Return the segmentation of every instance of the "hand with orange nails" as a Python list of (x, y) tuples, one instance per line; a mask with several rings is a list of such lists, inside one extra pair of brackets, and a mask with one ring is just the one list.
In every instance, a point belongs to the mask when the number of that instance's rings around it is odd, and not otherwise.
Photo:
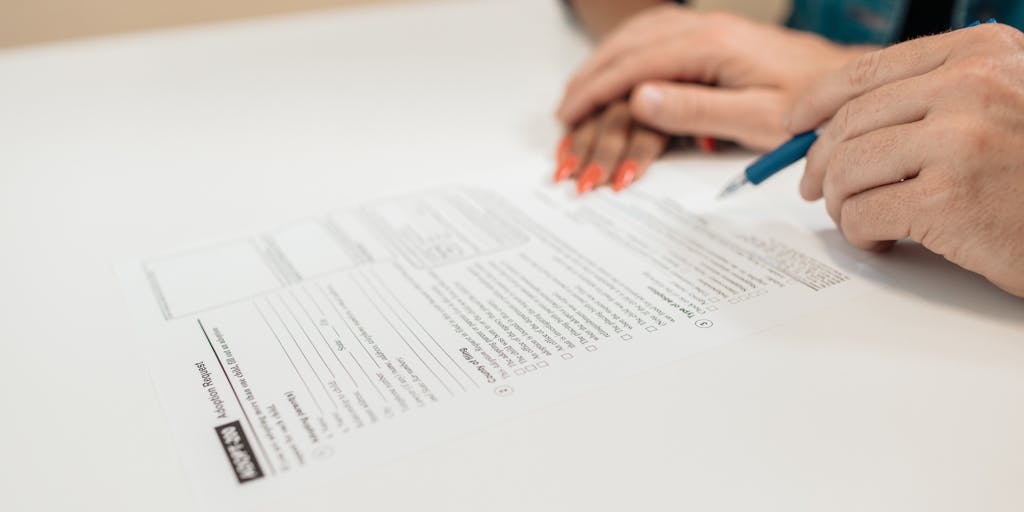
[(816, 35), (763, 24), (725, 13), (701, 13), (678, 5), (663, 5), (644, 10), (625, 22), (609, 35), (569, 83), (557, 114), (565, 125), (579, 129), (597, 112), (628, 97), (628, 115), (646, 127), (673, 135), (706, 136), (733, 141), (756, 150), (769, 150), (789, 137), (782, 119), (800, 93), (868, 48), (839, 46)]
[(568, 134), (564, 137), (559, 145), (554, 180), (558, 182), (571, 178), (575, 178), (578, 194), (585, 194), (602, 185), (609, 184), (616, 191), (621, 191), (638, 179), (663, 152), (668, 140), (667, 136), (632, 122), (626, 101), (613, 101), (605, 108), (586, 117)]

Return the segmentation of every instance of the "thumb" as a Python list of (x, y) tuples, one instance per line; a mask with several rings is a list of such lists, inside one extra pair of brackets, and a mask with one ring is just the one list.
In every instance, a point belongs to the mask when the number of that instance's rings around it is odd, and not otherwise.
[(789, 101), (783, 93), (775, 89), (760, 87), (732, 89), (695, 84), (675, 83), (658, 81), (643, 83), (635, 89), (630, 99), (631, 112), (635, 119), (655, 129), (675, 135), (706, 136), (735, 141), (752, 149), (761, 150), (772, 149), (787, 139), (789, 135), (783, 124), (783, 117), (789, 107)]

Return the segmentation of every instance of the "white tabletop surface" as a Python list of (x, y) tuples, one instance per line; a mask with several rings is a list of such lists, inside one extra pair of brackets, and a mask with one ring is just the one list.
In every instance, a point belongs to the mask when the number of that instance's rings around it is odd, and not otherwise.
[[(588, 50), (551, 0), (485, 0), (351, 9), (0, 52), (0, 454), (0, 510), (190, 511), (194, 500), (141, 354), (113, 268), (115, 262), (323, 211), (389, 186), (416, 187), (550, 153), (559, 131), (550, 114), (566, 77)], [(869, 262), (882, 270), (889, 288), (776, 328), (356, 475), (286, 501), (289, 510), (539, 510), (1020, 511), (1024, 505), (1024, 302), (908, 244)], [(821, 223), (820, 205), (800, 205), (790, 178), (765, 188), (780, 205)], [(713, 181), (725, 177), (690, 157), (679, 157), (655, 172), (689, 172)], [(831, 230), (822, 227), (840, 252), (847, 250)]]

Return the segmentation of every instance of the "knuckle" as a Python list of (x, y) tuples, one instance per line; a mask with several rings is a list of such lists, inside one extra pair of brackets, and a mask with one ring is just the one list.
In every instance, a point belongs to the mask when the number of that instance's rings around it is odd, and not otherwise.
[(663, 111), (664, 117), (679, 120), (687, 119), (687, 124), (692, 124), (698, 126), (705, 123), (708, 115), (706, 106), (703, 102), (699, 100), (695, 94), (677, 93), (666, 95), (665, 102), (666, 107)]
[[(930, 213), (930, 217), (937, 218), (946, 218), (950, 215), (956, 214), (957, 205), (964, 201), (960, 198), (965, 196), (963, 188), (959, 184), (959, 180), (954, 172), (950, 172), (948, 167), (930, 169), (927, 178), (925, 192), (922, 197), (923, 209)], [(919, 237), (914, 240), (922, 241)]]
[(828, 174), (841, 174), (849, 165), (851, 157), (851, 148), (849, 143), (841, 143), (836, 146), (831, 155), (827, 164)]
[(840, 228), (845, 238), (852, 244), (862, 249), (878, 249), (878, 230), (874, 223), (887, 214), (880, 214), (876, 211), (869, 211), (868, 201), (852, 199), (844, 201), (840, 209)]
[(702, 44), (709, 45), (716, 47), (723, 47), (731, 44), (734, 39), (730, 33), (730, 28), (720, 24), (709, 24), (698, 34)]
[[(955, 75), (953, 79), (960, 80), (962, 84), (970, 86), (973, 91), (978, 82), (987, 82), (992, 75), (1000, 69), (1000, 63), (998, 59), (987, 55), (977, 55), (964, 58), (957, 62)], [(971, 81), (965, 83), (965, 79)]]
[(858, 206), (858, 201), (845, 201), (840, 208), (840, 227), (845, 237), (849, 240), (862, 240), (866, 238), (866, 226), (863, 213)]
[(914, 179), (921, 180), (921, 189), (914, 199), (919, 202), (920, 215), (915, 215), (910, 221), (907, 234), (910, 239), (922, 244), (931, 249), (936, 249), (935, 238), (938, 232), (935, 228), (935, 219), (947, 218), (952, 212), (951, 204), (957, 201), (952, 195), (955, 189), (953, 173), (949, 172), (950, 167), (940, 166), (933, 166), (926, 169), (922, 175)]
[(861, 55), (853, 60), (849, 66), (846, 78), (849, 86), (856, 89), (861, 89), (871, 83), (878, 74), (882, 60), (882, 50), (875, 50)]
[(736, 41), (738, 32), (744, 29), (745, 19), (732, 13), (727, 12), (715, 11), (707, 14), (703, 34), (705, 39), (710, 43), (716, 43), (720, 45), (732, 45)]
[(1013, 48), (1020, 48), (1024, 47), (1024, 35), (1017, 29), (1012, 26), (998, 23), (986, 24), (980, 27), (976, 32), (982, 40), (991, 44), (998, 44)]
[(823, 195), (830, 201), (840, 200), (844, 197), (843, 188), (845, 184), (845, 180), (842, 172), (838, 172), (834, 169), (830, 169), (825, 174), (823, 178)]
[(831, 136), (839, 140), (845, 140), (849, 135), (852, 126), (854, 122), (854, 113), (855, 109), (854, 102), (853, 101), (845, 103), (838, 111), (830, 122), (827, 128)]
[(825, 196), (839, 200), (845, 199), (849, 195), (848, 191), (850, 187), (850, 180), (848, 164), (849, 156), (849, 151), (845, 145), (841, 145), (836, 151), (827, 168), (823, 177), (823, 192)]
[(603, 115), (607, 124), (618, 125), (625, 123), (629, 118), (629, 108), (625, 100), (616, 100), (607, 107)]
[(993, 145), (993, 138), (987, 126), (982, 123), (966, 121), (957, 123), (959, 127), (959, 144), (964, 144), (960, 154), (969, 155), (984, 155), (989, 153)]
[(1018, 89), (1018, 85), (1007, 80), (1005, 69), (1005, 62), (995, 57), (987, 56), (975, 56), (964, 59), (957, 65), (954, 79), (959, 83), (961, 92), (974, 97), (984, 106), (988, 106), (998, 103), (1009, 94), (1013, 95)]

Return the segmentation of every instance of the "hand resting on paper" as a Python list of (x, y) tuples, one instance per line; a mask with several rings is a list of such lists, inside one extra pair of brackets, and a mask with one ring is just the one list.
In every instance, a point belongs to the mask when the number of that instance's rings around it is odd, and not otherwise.
[(980, 274), (1008, 292), (1024, 297), (1024, 33), (1006, 25), (990, 24), (919, 39), (863, 55), (821, 81), (794, 105), (788, 126), (792, 134), (810, 130), (831, 119), (810, 152), (800, 192), (807, 200), (825, 199), (825, 207), (847, 240), (859, 248), (878, 250), (890, 247), (894, 242), (908, 237), (960, 266)]

